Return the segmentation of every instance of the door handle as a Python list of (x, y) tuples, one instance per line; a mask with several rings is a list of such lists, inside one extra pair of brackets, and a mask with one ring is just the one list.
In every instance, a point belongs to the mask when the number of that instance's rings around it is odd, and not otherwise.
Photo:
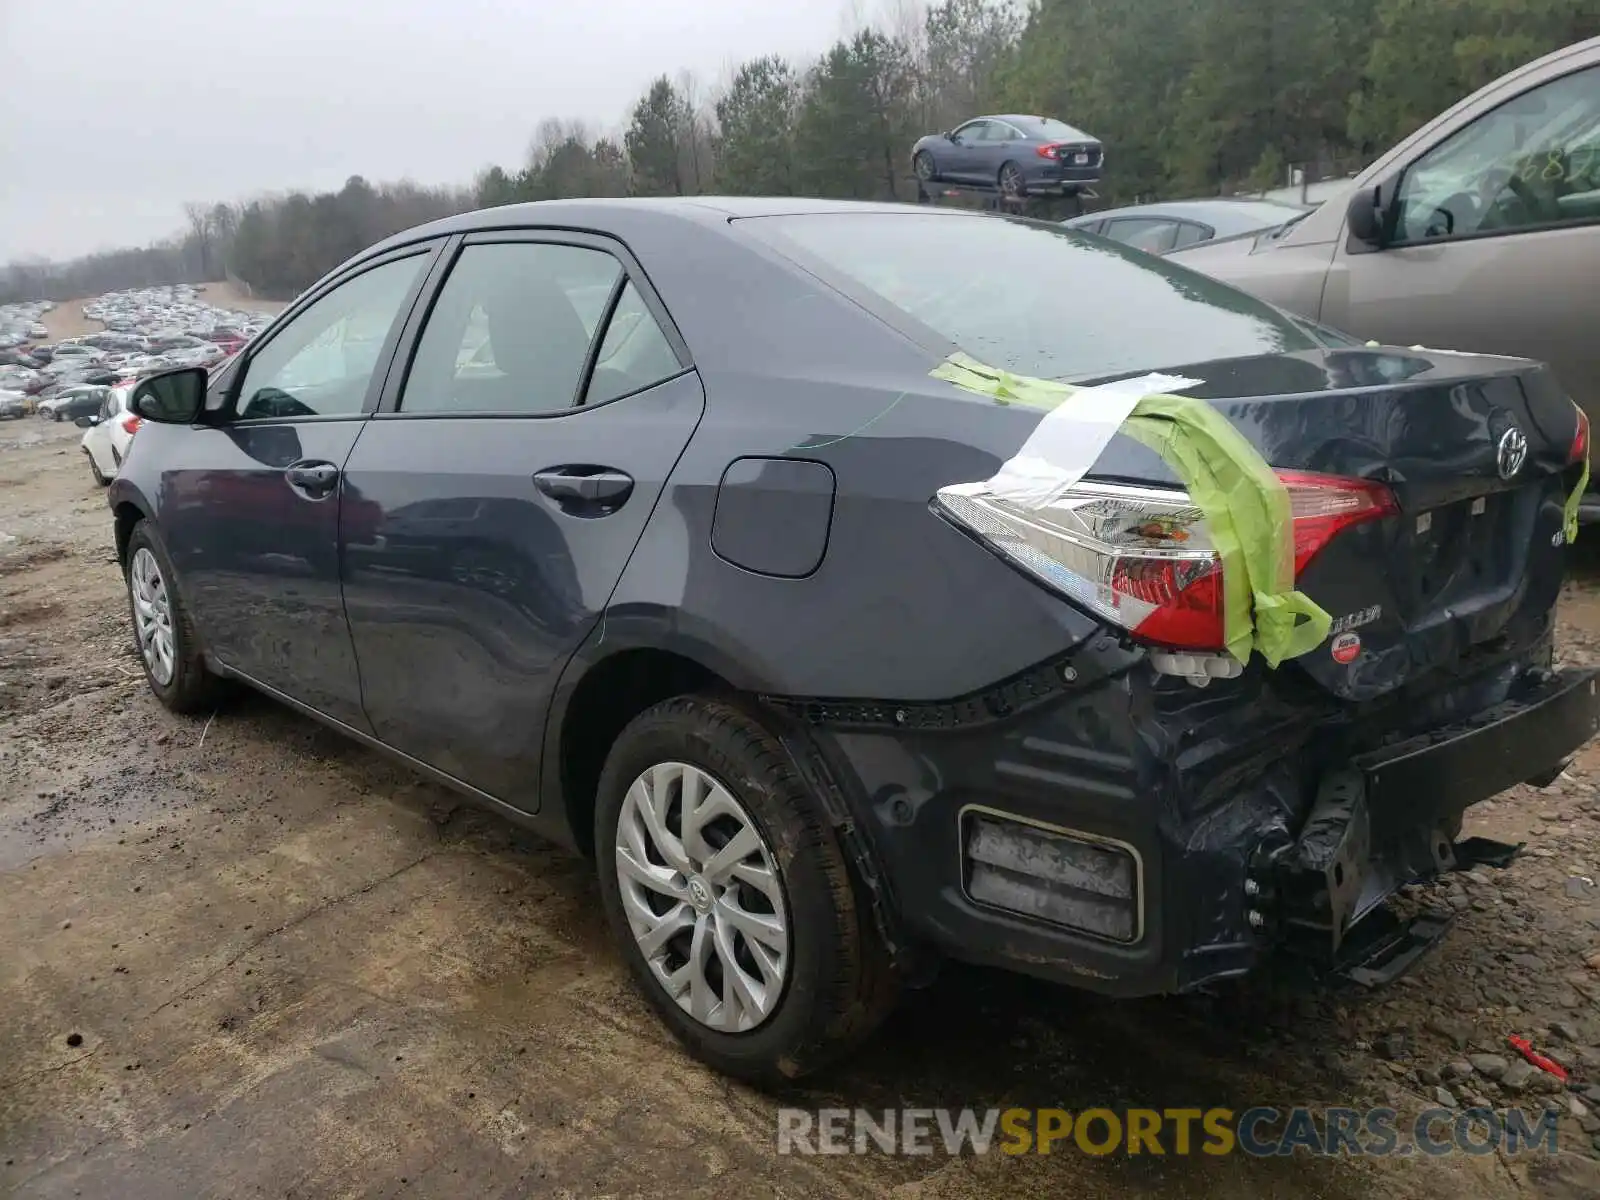
[(329, 493), (337, 484), (340, 476), (339, 468), (330, 463), (304, 463), (292, 465), (285, 469), (285, 478), (290, 486), (315, 498)]
[(536, 487), (565, 510), (577, 512), (588, 510), (590, 514), (614, 511), (629, 498), (635, 482), (628, 474), (611, 468), (574, 465), (546, 469), (532, 476)]

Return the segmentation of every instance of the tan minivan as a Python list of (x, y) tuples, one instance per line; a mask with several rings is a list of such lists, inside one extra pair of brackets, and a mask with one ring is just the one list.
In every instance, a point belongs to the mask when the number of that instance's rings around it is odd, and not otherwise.
[[(1567, 47), (1510, 73), (1454, 106), (1388, 152), (1353, 181), (1349, 190), (1279, 230), (1196, 246), (1167, 256), (1348, 334), (1392, 344), (1516, 355), (1550, 362), (1567, 391), (1600, 427), (1600, 37)], [(1583, 516), (1600, 520), (1600, 494), (1590, 492)]]

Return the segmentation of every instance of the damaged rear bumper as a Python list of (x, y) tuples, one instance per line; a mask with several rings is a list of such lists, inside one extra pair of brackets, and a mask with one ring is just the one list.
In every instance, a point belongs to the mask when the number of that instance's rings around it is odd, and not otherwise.
[(1476, 865), (1486, 854), (1477, 845), (1457, 843), (1464, 809), (1521, 782), (1552, 778), (1574, 751), (1600, 728), (1597, 671), (1554, 672), (1527, 690), (1468, 719), (1357, 757), (1321, 777), (1314, 805), (1296, 842), (1261, 861), (1249, 880), (1264, 921), (1299, 941), (1306, 949), (1338, 955), (1350, 930), (1405, 883)]
[(1458, 841), (1464, 810), (1514, 784), (1553, 775), (1600, 726), (1597, 671), (1546, 671), (1524, 660), (1491, 663), (1444, 694), (1360, 714), (1252, 671), (1223, 694), (1157, 680), (1142, 662), (1118, 672), (1083, 670), (1056, 696), (1027, 700), (997, 718), (970, 701), (939, 714), (807, 706), (813, 739), (868, 846), (897, 937), (966, 961), (998, 966), (1120, 996), (1178, 992), (1248, 972), (1267, 954), (1289, 943), (1333, 960), (1359, 946), (1353, 930), (1378, 926), (1383, 901), (1404, 884), (1483, 860), (1484, 848)]

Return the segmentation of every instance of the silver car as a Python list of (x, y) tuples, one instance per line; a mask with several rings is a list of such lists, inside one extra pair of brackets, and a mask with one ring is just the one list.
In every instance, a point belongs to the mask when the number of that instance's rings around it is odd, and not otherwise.
[(1063, 226), (1094, 233), (1147, 252), (1163, 254), (1217, 238), (1228, 238), (1280, 227), (1310, 211), (1308, 207), (1255, 198), (1218, 197), (1153, 203), (1107, 210), (1063, 221)]
[[(1379, 158), (1352, 182), (1349, 190), (1285, 229), (1178, 250), (1169, 257), (1322, 323), (1383, 343), (1512, 355), (1548, 361), (1571, 396), (1600, 422), (1600, 338), (1595, 335), (1600, 274), (1600, 37), (1564, 48), (1500, 78), (1447, 111)], [(1582, 515), (1600, 519), (1600, 496), (1591, 492)]]

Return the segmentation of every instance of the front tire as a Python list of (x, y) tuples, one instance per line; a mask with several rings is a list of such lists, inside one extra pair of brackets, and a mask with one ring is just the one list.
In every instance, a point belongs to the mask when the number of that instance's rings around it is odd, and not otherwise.
[(92, 452), (86, 449), (84, 453), (88, 459), (94, 481), (98, 486), (107, 487), (112, 480), (102, 473)]
[(741, 705), (701, 696), (682, 696), (656, 705), (631, 722), (613, 745), (601, 778), (595, 816), (596, 852), (604, 911), (634, 978), (659, 1016), (691, 1054), (727, 1075), (759, 1084), (778, 1084), (817, 1069), (874, 1029), (894, 1004), (895, 979), (870, 914), (859, 907), (848, 869), (833, 829), (779, 741)]
[(126, 549), (125, 572), (135, 647), (153, 694), (166, 707), (175, 713), (190, 714), (213, 707), (220, 693), (220, 680), (206, 668), (190, 615), (175, 587), (175, 575), (169, 555), (158, 533), (148, 520), (141, 520), (133, 529)]
[(925, 183), (934, 182), (937, 178), (936, 166), (930, 152), (924, 150), (916, 153), (913, 159), (913, 169), (918, 179)]

